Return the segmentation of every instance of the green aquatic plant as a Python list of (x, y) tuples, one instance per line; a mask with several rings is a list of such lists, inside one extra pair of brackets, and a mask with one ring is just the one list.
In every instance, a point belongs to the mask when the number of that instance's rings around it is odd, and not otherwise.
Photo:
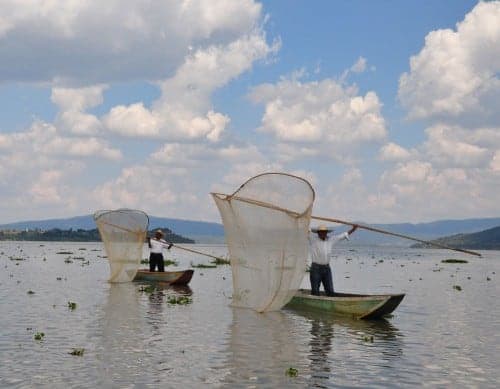
[(31, 290), (28, 290), (27, 293), (28, 295), (32, 295), (36, 293), (35, 292)]
[(23, 261), (27, 259), (20, 257), (14, 257), (10, 256), (9, 259), (12, 261)]
[(297, 377), (298, 375), (298, 369), (297, 369), (293, 367), (289, 367), (285, 372), (286, 375), (290, 377)]
[(458, 291), (462, 291), (462, 287), (459, 285), (453, 285), (453, 289), (457, 290)]
[(75, 310), (77, 306), (78, 305), (74, 302), (68, 301), (68, 309), (73, 310)]
[(42, 332), (38, 332), (34, 334), (34, 339), (37, 340), (42, 340), (45, 336), (46, 335)]
[(441, 263), (468, 263), (468, 261), (467, 260), (457, 259), (444, 259), (446, 260), (442, 260)]
[(170, 304), (185, 305), (190, 304), (192, 303), (192, 299), (190, 297), (186, 296), (168, 296), (167, 301)]
[(368, 342), (373, 343), (374, 339), (374, 337), (372, 336), (367, 336), (366, 334), (363, 338), (364, 343), (365, 342)]
[(137, 290), (140, 292), (142, 292), (150, 294), (156, 291), (156, 287), (152, 285), (145, 285), (147, 286), (142, 286)]
[(71, 352), (69, 352), (70, 355), (79, 356), (83, 356), (85, 349), (83, 348), (73, 348)]
[(196, 268), (216, 268), (217, 266), (218, 265), (204, 264), (195, 264), (191, 263), (191, 267)]
[(73, 263), (73, 262), (70, 258), (66, 258), (64, 261), (64, 263)]
[(231, 263), (229, 259), (226, 259), (218, 257), (212, 260), (211, 259), (211, 263), (217, 265), (230, 265)]
[(164, 260), (164, 265), (167, 266), (172, 266), (170, 265), (177, 266), (178, 264), (178, 262), (174, 260), (173, 260), (168, 259)]
[(149, 259), (142, 259), (140, 262), (140, 264), (149, 264)]
[(74, 253), (70, 251), (58, 251), (60, 252), (56, 252), (56, 254), (65, 255), (71, 255)]

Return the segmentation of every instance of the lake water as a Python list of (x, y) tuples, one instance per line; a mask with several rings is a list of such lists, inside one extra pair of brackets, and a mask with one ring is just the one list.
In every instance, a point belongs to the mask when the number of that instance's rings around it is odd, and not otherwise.
[[(500, 251), (483, 252), (483, 259), (447, 251), (394, 248), (338, 247), (332, 262), (336, 291), (370, 293), (407, 293), (405, 298), (392, 317), (385, 321), (359, 321), (284, 310), (265, 314), (230, 307), (232, 284), (230, 266), (220, 266), (214, 269), (196, 269), (189, 288), (166, 288), (149, 294), (141, 291), (138, 283), (108, 284), (109, 268), (101, 243), (0, 242), (0, 387), (94, 388), (189, 387), (271, 388), (292, 387), (465, 387), (494, 388), (499, 386), (500, 316), (499, 297)], [(166, 258), (179, 260), (179, 268), (188, 268), (191, 263), (208, 263), (210, 259), (173, 248)], [(192, 303), (188, 305), (172, 305), (167, 302), (169, 295), (191, 294)], [(190, 247), (215, 255), (226, 255), (226, 247), (195, 245)], [(467, 264), (445, 264), (440, 261), (447, 258), (468, 259)], [(74, 348), (84, 348), (83, 357), (69, 354)], [(297, 369), (297, 377), (286, 376), (289, 367)], [(33, 339), (37, 331), (46, 334), (41, 341)], [(70, 310), (68, 302), (76, 302), (76, 309)], [(308, 286), (307, 275), (302, 286)], [(373, 336), (373, 342), (364, 340)]]

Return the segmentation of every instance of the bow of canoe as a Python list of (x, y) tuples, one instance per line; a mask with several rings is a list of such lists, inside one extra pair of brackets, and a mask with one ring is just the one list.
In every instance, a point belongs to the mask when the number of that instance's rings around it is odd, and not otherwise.
[(306, 290), (299, 290), (286, 307), (294, 309), (308, 309), (320, 311), (326, 314), (333, 314), (348, 315), (360, 319), (377, 319), (387, 315), (393, 312), (404, 298), (405, 294), (370, 295), (366, 294), (335, 293), (333, 297), (324, 295), (317, 296), (311, 295), (310, 291)]

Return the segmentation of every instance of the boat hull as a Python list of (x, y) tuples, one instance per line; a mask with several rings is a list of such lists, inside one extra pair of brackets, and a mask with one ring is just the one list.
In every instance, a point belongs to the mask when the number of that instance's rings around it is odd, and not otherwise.
[(312, 310), (319, 311), (325, 314), (332, 315), (347, 315), (359, 319), (377, 319), (387, 315), (393, 312), (404, 298), (405, 294), (371, 295), (340, 293), (335, 293), (335, 295), (330, 297), (324, 295), (314, 296), (307, 290), (299, 290), (289, 303), (286, 306), (287, 308)]
[(193, 275), (194, 271), (192, 269), (176, 271), (152, 272), (146, 269), (139, 269), (133, 281), (150, 281), (163, 282), (171, 284), (180, 285), (187, 285), (190, 281)]

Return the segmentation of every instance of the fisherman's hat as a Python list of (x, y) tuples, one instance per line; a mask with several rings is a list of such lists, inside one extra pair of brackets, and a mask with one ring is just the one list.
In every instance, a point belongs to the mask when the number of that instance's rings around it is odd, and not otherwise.
[(319, 232), (330, 232), (334, 229), (332, 229), (324, 225), (320, 225), (319, 227), (311, 229), (313, 230), (311, 231), (316, 233)]

